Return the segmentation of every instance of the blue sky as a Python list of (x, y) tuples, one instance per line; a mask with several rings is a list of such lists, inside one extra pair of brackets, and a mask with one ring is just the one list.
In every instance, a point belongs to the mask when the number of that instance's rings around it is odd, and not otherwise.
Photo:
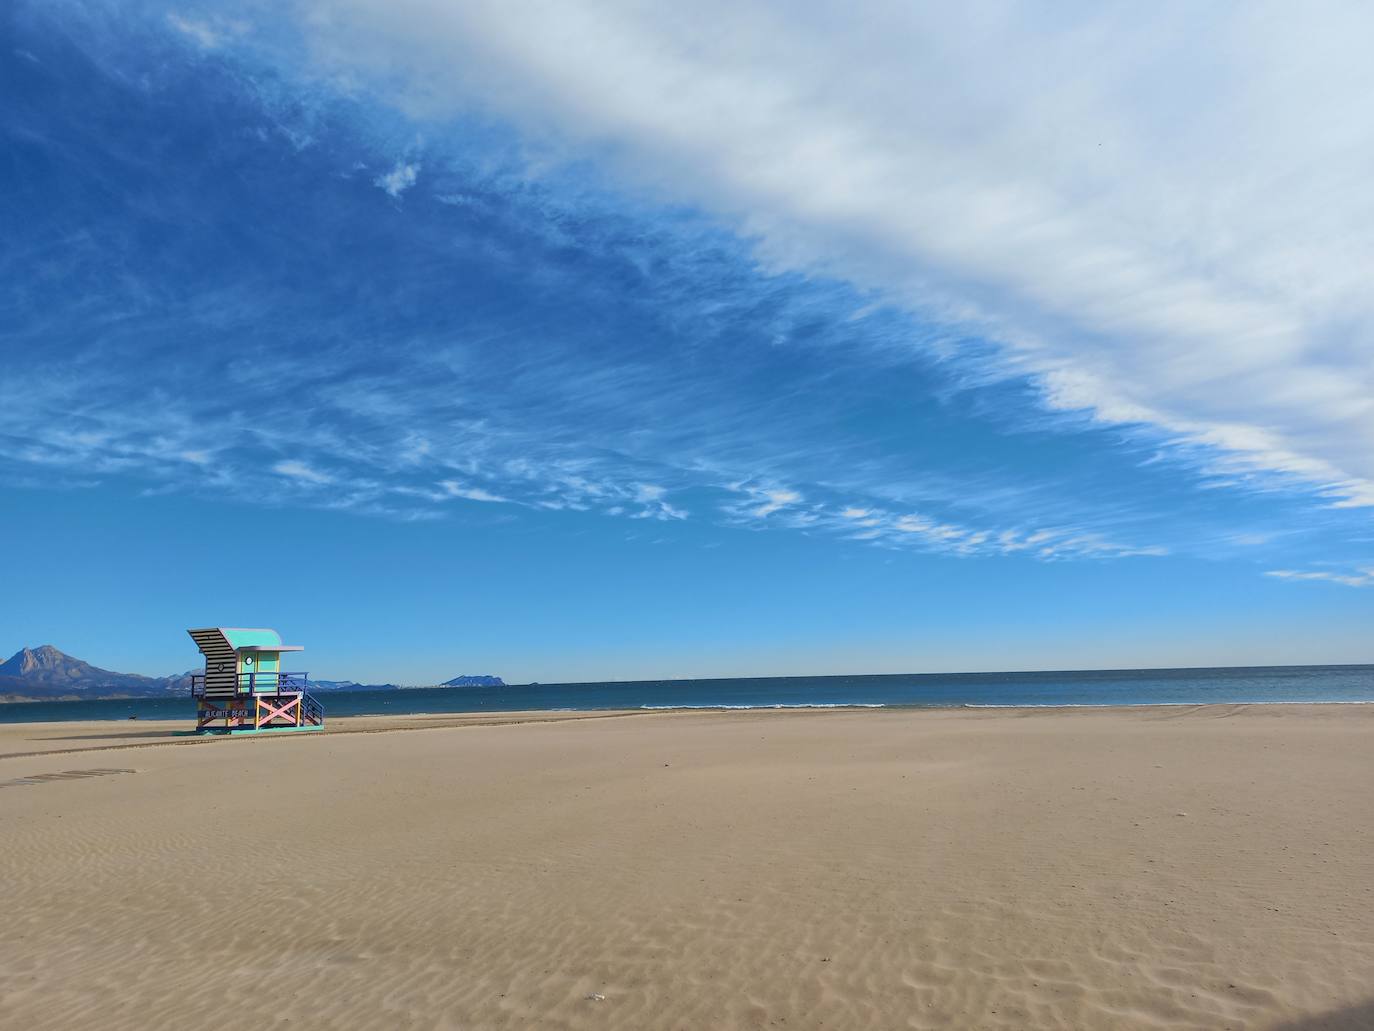
[(961, 13), (758, 4), (670, 15), (637, 5), (563, 3), (515, 19), (508, 5), (343, 1), (332, 4), (19, 4), (0, 17), (0, 474), (6, 554), (0, 649), (48, 643), (110, 668), (166, 674), (195, 664), (187, 625), (272, 625), (302, 645), (317, 676), (424, 683), (469, 671), (540, 680), (927, 670), (1374, 661), (1374, 302), (1367, 287), (1374, 137), (1349, 106), (1374, 85), (1358, 46), (1360, 9), (1232, 8), (1061, 6), (1053, 16), (1004, 4)]

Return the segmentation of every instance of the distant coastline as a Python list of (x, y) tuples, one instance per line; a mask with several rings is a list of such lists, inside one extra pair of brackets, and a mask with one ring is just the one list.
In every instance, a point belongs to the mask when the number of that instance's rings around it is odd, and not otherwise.
[[(1374, 703), (1374, 665), (1344, 665), (1189, 669), (830, 676), (506, 685), (440, 686), (425, 689), (342, 687), (318, 695), (331, 717), (361, 715), (679, 709), (867, 708), (1025, 708), (1166, 705), (1317, 703)], [(188, 698), (179, 695), (71, 701), (43, 700), (0, 707), (0, 722), (190, 718)]]
[[(16, 704), (182, 698), (190, 693), (192, 671), (165, 677), (157, 677), (106, 670), (67, 654), (50, 644), (34, 648), (24, 647), (0, 665), (0, 704)], [(500, 677), (488, 674), (462, 674), (439, 685), (365, 684), (353, 681), (310, 680), (312, 690), (326, 694), (341, 691), (388, 691), (462, 687), (503, 687), (505, 683)]]

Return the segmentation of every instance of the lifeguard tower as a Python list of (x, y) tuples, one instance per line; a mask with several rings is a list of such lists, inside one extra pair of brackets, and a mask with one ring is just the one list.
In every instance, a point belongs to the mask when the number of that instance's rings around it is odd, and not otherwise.
[(203, 673), (192, 674), (192, 695), (198, 702), (196, 733), (243, 733), (322, 730), (325, 718), (322, 706), (308, 691), (308, 673), (281, 671), (281, 654), (302, 651), (301, 646), (285, 645), (275, 630), (263, 628), (230, 628), (218, 627), (187, 630), (207, 662)]

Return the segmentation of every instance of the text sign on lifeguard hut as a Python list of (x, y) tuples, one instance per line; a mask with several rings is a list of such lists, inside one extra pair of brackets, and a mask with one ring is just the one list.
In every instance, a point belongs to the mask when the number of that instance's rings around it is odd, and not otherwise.
[(302, 651), (301, 646), (285, 645), (275, 630), (264, 628), (232, 628), (218, 627), (188, 630), (206, 660), (205, 672), (192, 675), (192, 694), (198, 702), (197, 731), (221, 733), (322, 729), (324, 722), (323, 708), (308, 692), (308, 673), (282, 671), (282, 653)]

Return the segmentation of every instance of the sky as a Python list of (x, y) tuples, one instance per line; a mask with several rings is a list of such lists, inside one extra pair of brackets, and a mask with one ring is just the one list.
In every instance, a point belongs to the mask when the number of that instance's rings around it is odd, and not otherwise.
[(492, 672), (512, 682), (822, 673), (1374, 662), (1374, 128), (1364, 114), (1374, 96), (1374, 8), (1360, 4), (715, 3), (129, 2), (18, 1), (0, 13), (0, 652), (47, 643), (108, 669), (166, 675), (198, 664), (187, 626), (276, 626), (316, 677), (411, 684)]

